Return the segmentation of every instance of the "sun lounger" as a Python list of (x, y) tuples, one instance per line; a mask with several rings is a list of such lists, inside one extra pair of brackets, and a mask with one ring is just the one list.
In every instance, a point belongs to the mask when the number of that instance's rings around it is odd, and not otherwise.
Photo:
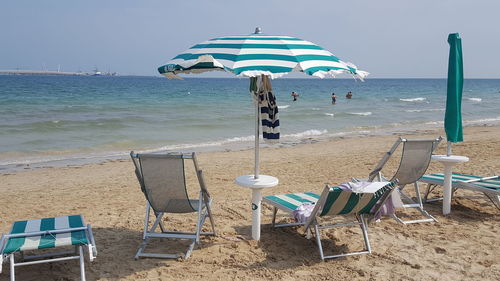
[[(10, 259), (10, 281), (15, 281), (15, 268), (19, 266), (23, 266), (42, 263), (47, 263), (75, 259), (79, 259), (81, 280), (85, 281), (85, 274), (83, 250), (87, 248), (89, 255), (90, 261), (93, 261), (97, 253), (95, 243), (90, 225), (85, 225), (81, 215), (74, 215), (70, 216), (57, 217), (14, 222), (10, 233), (1, 237), (0, 242), (0, 273), (1, 271), (2, 259)], [(74, 248), (72, 251), (54, 252), (30, 256), (25, 255), (26, 252), (31, 252), (59, 247)], [(16, 254), (19, 254), (22, 261), (16, 261)]]
[[(287, 194), (269, 196), (263, 197), (263, 202), (273, 206), (273, 227), (281, 227), (299, 225), (303, 225), (305, 233), (310, 237), (310, 229), (314, 229), (314, 233), (319, 251), (322, 260), (332, 258), (371, 253), (371, 248), (367, 230), (369, 222), (365, 215), (373, 215), (377, 213), (391, 193), (397, 181), (385, 185), (374, 193), (356, 193), (336, 187), (326, 185), (321, 195), (309, 192), (305, 193)], [(361, 251), (325, 256), (323, 250), (320, 231), (323, 229), (345, 226), (357, 226), (361, 228), (364, 239), (366, 249)], [(278, 209), (290, 214), (304, 203), (314, 204), (312, 211), (309, 217), (303, 222), (276, 225), (276, 216)], [(351, 222), (331, 225), (322, 222), (328, 222), (328, 218), (335, 216), (346, 216), (353, 215), (357, 218), (355, 222)]]
[[(481, 192), (492, 201), (495, 206), (500, 210), (500, 176), (481, 177), (477, 176), (457, 173), (452, 173), (452, 189), (455, 191), (460, 188)], [(444, 175), (441, 173), (423, 175), (418, 181), (428, 184), (424, 199), (425, 202), (440, 200), (440, 198), (434, 199), (428, 199), (429, 194), (438, 186), (443, 186), (444, 182)]]
[[(397, 191), (393, 194), (396, 197), (395, 202), (399, 202), (400, 207), (395, 204), (396, 207), (411, 208), (416, 208), (426, 219), (406, 220), (401, 219), (398, 215), (394, 214), (394, 218), (399, 222), (405, 224), (438, 221), (424, 209), (418, 183), (418, 179), (424, 175), (429, 165), (433, 151), (436, 149), (442, 138), (440, 137), (436, 139), (414, 140), (399, 138), (388, 152), (386, 152), (383, 158), (369, 175), (368, 181), (385, 181), (397, 179), (399, 180)], [(398, 169), (392, 177), (384, 177), (382, 171), (386, 164), (402, 143), (403, 145), (401, 156)], [(404, 192), (405, 185), (413, 185), (415, 192), (415, 200)]]
[[(150, 154), (135, 154), (132, 150), (131, 157), (136, 169), (135, 171), (142, 190), (147, 200), (146, 207), (146, 212), (144, 222), (143, 241), (135, 257), (137, 259), (141, 257), (166, 258), (176, 258), (181, 257), (188, 259), (195, 245), (200, 243), (200, 235), (215, 235), (215, 225), (210, 208), (211, 204), (211, 199), (205, 184), (202, 171), (198, 166), (195, 153)], [(182, 239), (193, 240), (184, 255), (172, 254), (146, 253), (145, 249), (151, 237), (161, 238)], [(162, 219), (165, 213), (197, 213), (196, 230), (193, 232), (186, 232), (167, 230), (162, 223)], [(192, 159), (200, 188), (199, 198), (195, 200), (190, 199), (187, 192), (185, 168), (185, 159)], [(207, 216), (210, 220), (213, 232), (202, 232), (203, 225)], [(156, 218), (151, 226), (149, 220), (151, 209)], [(160, 232), (155, 231), (159, 226)]]

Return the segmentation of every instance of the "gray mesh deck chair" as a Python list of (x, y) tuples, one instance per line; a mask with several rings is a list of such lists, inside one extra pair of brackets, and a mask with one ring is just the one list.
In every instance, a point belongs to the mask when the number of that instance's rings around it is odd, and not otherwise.
[[(372, 253), (367, 230), (369, 222), (382, 206), (389, 197), (398, 181), (396, 180), (387, 184), (374, 193), (355, 193), (344, 190), (338, 187), (333, 187), (326, 185), (321, 195), (310, 192), (302, 193), (267, 196), (263, 199), (264, 202), (273, 206), (273, 219), (272, 223), (273, 227), (282, 227), (299, 225), (303, 225), (308, 238), (310, 237), (310, 229), (314, 230), (314, 234), (318, 248), (320, 256), (322, 260), (341, 257)], [(321, 240), (321, 230), (345, 226), (358, 226), (361, 228), (365, 246), (365, 250), (359, 251), (325, 256)], [(290, 214), (303, 203), (314, 203), (314, 208), (305, 223), (279, 224), (275, 224), (276, 216), (278, 209)], [(352, 222), (332, 224), (326, 224), (332, 216), (346, 216), (352, 215), (356, 217), (356, 221)]]
[[(436, 149), (442, 138), (421, 140), (409, 140), (400, 137), (391, 148), (384, 156), (373, 171), (369, 175), (369, 181), (377, 181), (386, 180), (382, 174), (382, 170), (387, 162), (399, 146), (401, 144), (403, 144), (402, 154), (398, 169), (394, 175), (389, 180), (398, 179), (399, 181), (398, 190), (403, 202), (403, 207), (408, 208), (415, 208), (421, 212), (427, 219), (421, 219), (404, 221), (396, 215), (393, 216), (397, 221), (406, 224), (422, 222), (427, 222), (438, 221), (425, 210), (424, 210), (419, 188), (418, 181), (425, 173), (429, 165), (433, 151)], [(407, 184), (413, 184), (415, 189), (416, 201), (402, 191)]]
[[(210, 196), (204, 182), (203, 173), (198, 166), (195, 153), (183, 154), (179, 153), (173, 154), (135, 154), (132, 150), (131, 157), (135, 166), (135, 171), (142, 190), (147, 200), (144, 224), (143, 241), (135, 257), (136, 259), (140, 257), (169, 258), (177, 258), (181, 256), (176, 254), (166, 254), (146, 253), (145, 249), (148, 242), (151, 237), (161, 238), (184, 239), (193, 240), (183, 257), (184, 259), (188, 259), (195, 245), (200, 243), (200, 235), (215, 235), (215, 226), (210, 208), (211, 202)], [(170, 231), (165, 228), (162, 222), (162, 218), (165, 213), (197, 213), (196, 232), (190, 232)], [(189, 198), (186, 186), (185, 159), (192, 159), (200, 187), (200, 192), (199, 199), (193, 200)], [(212, 227), (212, 232), (202, 232), (203, 224), (208, 216)], [(150, 220), (149, 220), (151, 209), (156, 217), (150, 228)], [(156, 231), (159, 226), (160, 232)]]
[[(477, 192), (482, 192), (500, 211), (500, 176), (498, 175), (486, 177), (483, 177), (465, 174), (453, 173), (452, 176), (452, 195), (457, 189), (462, 188)], [(428, 199), (429, 194), (438, 186), (444, 186), (444, 175), (441, 173), (431, 174), (425, 175), (419, 179), (420, 182), (427, 183), (427, 190), (424, 197), (424, 202), (428, 202), (442, 200), (442, 198), (438, 198)]]

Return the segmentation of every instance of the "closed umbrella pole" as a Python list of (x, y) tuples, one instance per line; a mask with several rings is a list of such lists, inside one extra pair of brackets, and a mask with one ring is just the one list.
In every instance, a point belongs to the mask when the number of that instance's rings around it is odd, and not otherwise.
[(461, 39), (458, 33), (453, 33), (448, 35), (448, 41), (450, 48), (448, 68), (447, 91), (446, 108), (444, 124), (448, 142), (447, 153), (448, 157), (452, 154), (451, 147), (452, 143), (460, 142), (463, 141), (461, 106), (463, 86), (463, 64)]
[(463, 141), (461, 109), (461, 105), (463, 85), (463, 69), (462, 52), (461, 39), (458, 33), (454, 33), (448, 35), (448, 41), (450, 48), (448, 68), (447, 91), (446, 108), (444, 124), (445, 130), (447, 137), (447, 155), (433, 155), (433, 159), (442, 163), (444, 167), (443, 200), (443, 214), (449, 214), (451, 211), (452, 185), (451, 187), (452, 173), (452, 169), (454, 165), (469, 161), (469, 157), (452, 155), (452, 143)]
[(256, 101), (255, 104), (255, 146), (254, 151), (255, 155), (254, 176), (255, 179), (258, 179), (260, 171), (259, 172), (260, 166), (259, 167), (260, 159), (259, 143), (260, 129), (260, 107), (258, 101)]

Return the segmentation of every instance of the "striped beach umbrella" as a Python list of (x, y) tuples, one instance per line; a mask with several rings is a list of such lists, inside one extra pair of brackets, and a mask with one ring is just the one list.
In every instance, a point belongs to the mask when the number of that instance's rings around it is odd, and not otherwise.
[[(266, 81), (270, 79), (278, 78), (290, 72), (301, 72), (321, 78), (329, 76), (334, 77), (339, 74), (344, 73), (349, 74), (358, 79), (363, 80), (369, 73), (358, 69), (354, 64), (342, 61), (330, 52), (311, 42), (288, 36), (281, 36), (262, 34), (260, 28), (256, 28), (255, 33), (247, 35), (219, 37), (194, 45), (186, 51), (176, 56), (164, 65), (159, 67), (158, 71), (169, 79), (180, 78), (178, 74), (202, 73), (209, 71), (221, 71), (230, 72), (240, 77), (251, 77), (251, 84), (255, 84), (255, 78), (259, 76), (259, 81)], [(257, 179), (259, 175), (259, 116), (264, 112), (256, 101), (255, 165), (254, 177)], [(276, 128), (272, 128), (265, 128), (264, 133), (268, 129), (274, 133)], [(264, 119), (263, 126), (268, 122)], [(270, 81), (267, 86), (270, 90)]]
[(230, 36), (215, 38), (195, 45), (186, 51), (178, 55), (166, 64), (158, 68), (159, 72), (169, 78), (178, 78), (177, 74), (184, 73), (198, 73), (215, 70), (231, 72), (238, 76), (247, 77), (255, 77), (261, 75), (266, 75), (273, 79), (291, 72), (303, 72), (309, 75), (323, 78), (329, 75), (334, 77), (339, 74), (344, 73), (350, 74), (357, 78), (362, 79), (367, 76), (367, 72), (358, 70), (356, 66), (351, 63), (344, 62), (330, 52), (311, 42), (288, 36), (280, 36), (261, 34), (259, 28), (254, 34), (239, 36)]

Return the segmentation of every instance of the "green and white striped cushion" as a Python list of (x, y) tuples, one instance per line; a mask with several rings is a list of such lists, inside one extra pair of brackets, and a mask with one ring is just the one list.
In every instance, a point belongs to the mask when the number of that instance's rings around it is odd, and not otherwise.
[[(485, 180), (477, 180), (483, 177), (470, 175), (465, 174), (453, 173), (452, 176), (452, 184), (462, 181), (466, 182), (473, 181), (468, 184), (479, 186), (496, 190), (500, 190), (500, 178), (491, 179)], [(424, 175), (419, 181), (442, 185), (444, 184), (444, 174), (439, 173)]]
[[(3, 253), (7, 254), (18, 251), (52, 248), (60, 246), (79, 245), (89, 244), (84, 230), (70, 232), (53, 234), (46, 234), (38, 236), (20, 237), (9, 238)], [(84, 223), (81, 215), (73, 215), (71, 216), (67, 216), (14, 222), (12, 229), (10, 234), (30, 233), (31, 232), (46, 231), (84, 227)]]
[[(361, 214), (369, 213), (380, 197), (384, 192), (377, 191), (376, 193), (353, 193), (353, 192), (344, 190), (338, 187), (333, 187), (329, 193), (320, 215), (320, 216), (333, 215)], [(388, 188), (384, 187), (381, 189), (385, 190)]]
[(304, 192), (306, 193), (285, 194), (268, 196), (264, 197), (264, 201), (270, 204), (285, 210), (291, 212), (298, 208), (298, 207), (304, 203), (316, 203), (320, 197), (318, 194), (310, 192)]

